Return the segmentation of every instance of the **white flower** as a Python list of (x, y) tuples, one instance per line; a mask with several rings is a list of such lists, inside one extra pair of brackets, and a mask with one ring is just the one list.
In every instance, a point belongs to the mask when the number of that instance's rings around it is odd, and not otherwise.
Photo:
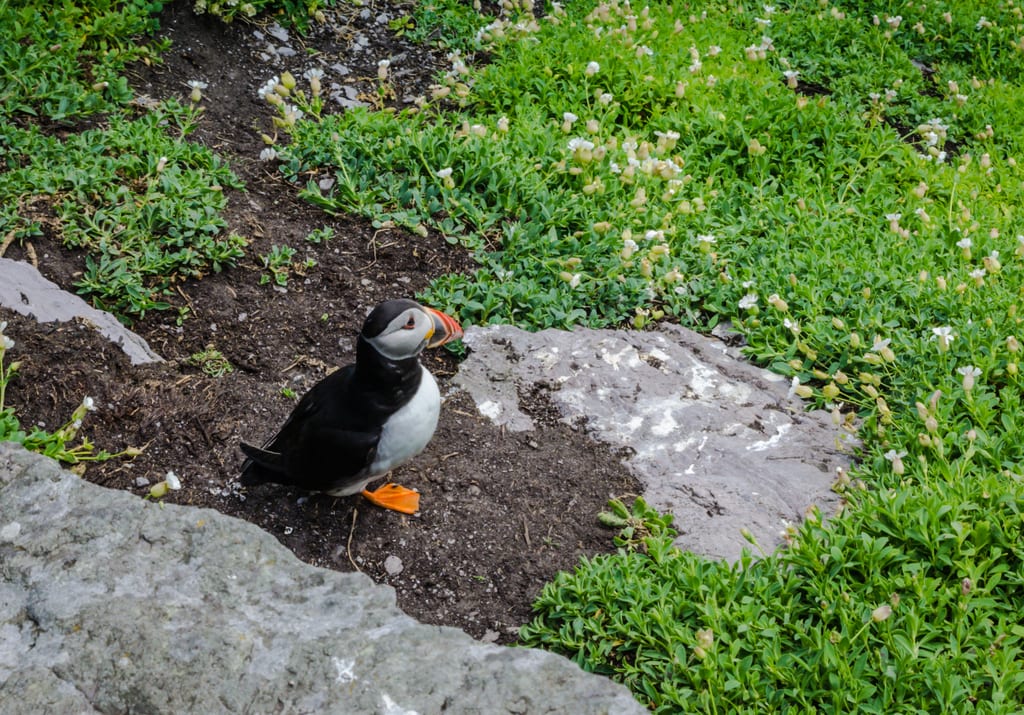
[(11, 349), (15, 346), (15, 341), (4, 335), (0, 335), (0, 347), (5, 351)]
[(981, 375), (981, 370), (973, 365), (966, 366), (957, 368), (957, 372), (962, 376), (962, 385), (965, 392), (970, 392), (975, 384), (975, 379)]
[(306, 70), (303, 74), (304, 78), (308, 80), (315, 79), (322, 79), (324, 75), (324, 70), (317, 68), (311, 68)]
[(94, 400), (91, 396), (87, 396), (83, 399), (82, 406), (86, 411), (93, 411), (96, 409)]
[(969, 237), (965, 237), (956, 243), (957, 246), (962, 249), (968, 249), (972, 247), (972, 241)]
[(590, 77), (596, 74), (600, 71), (600, 67), (599, 63), (595, 61), (592, 61), (587, 64), (585, 71), (585, 75)]
[(712, 244), (716, 242), (715, 236), (711, 234), (700, 234), (696, 236), (697, 243), (708, 244)]
[(269, 94), (274, 93), (279, 82), (279, 76), (272, 76), (258, 91), (259, 98), (265, 98)]
[(739, 300), (738, 307), (742, 310), (749, 310), (755, 307), (758, 301), (758, 295), (755, 293), (748, 293)]
[(171, 490), (181, 490), (181, 483), (179, 477), (172, 471), (168, 471), (165, 476), (165, 480), (167, 487)]
[(277, 158), (277, 153), (275, 149), (271, 147), (267, 147), (262, 150), (259, 155), (259, 159), (262, 161), (272, 161)]
[(651, 241), (664, 239), (664, 231), (660, 230), (652, 230), (654, 229), (645, 231), (645, 239)]
[(572, 153), (580, 150), (587, 150), (592, 151), (595, 146), (593, 142), (579, 137), (574, 137), (568, 143), (568, 148)]
[(612, 102), (613, 98), (613, 94), (607, 92), (601, 93), (598, 98), (598, 102), (603, 105), (608, 105)]
[(436, 173), (437, 177), (443, 179), (451, 177), (453, 172), (453, 167), (447, 167), (440, 170)]
[(580, 118), (571, 112), (564, 112), (562, 115), (562, 121), (571, 124)]
[(891, 339), (883, 339), (878, 336), (876, 336), (873, 344), (872, 351), (878, 352), (889, 346)]

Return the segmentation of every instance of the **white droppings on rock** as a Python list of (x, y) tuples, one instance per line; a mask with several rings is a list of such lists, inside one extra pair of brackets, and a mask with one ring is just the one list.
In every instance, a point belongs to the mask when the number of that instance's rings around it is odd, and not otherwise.
[(345, 660), (337, 657), (333, 657), (332, 661), (337, 672), (336, 682), (342, 684), (346, 684), (356, 681), (357, 677), (354, 673), (355, 660)]
[(0, 531), (0, 541), (13, 542), (18, 537), (21, 532), (21, 524), (17, 521), (6, 524)]
[(767, 439), (749, 444), (746, 448), (749, 451), (763, 451), (777, 446), (792, 426), (791, 422), (776, 426), (776, 433)]
[(485, 400), (485, 401), (477, 405), (477, 407), (482, 416), (495, 421), (500, 417), (503, 411), (503, 407), (499, 402), (492, 400)]
[(383, 704), (382, 715), (420, 715), (417, 711), (405, 708), (399, 705), (386, 693), (381, 693)]
[(663, 437), (672, 433), (679, 426), (673, 416), (671, 411), (666, 410), (659, 421), (652, 425), (651, 430), (652, 434), (658, 437)]

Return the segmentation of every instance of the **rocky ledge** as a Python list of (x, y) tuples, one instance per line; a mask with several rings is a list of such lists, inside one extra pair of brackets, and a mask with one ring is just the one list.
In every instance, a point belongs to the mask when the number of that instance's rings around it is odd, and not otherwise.
[(397, 609), (393, 591), (360, 574), (340, 573), (305, 565), (257, 526), (209, 510), (154, 503), (87, 483), (45, 458), (0, 442), (0, 700), (6, 713), (383, 713), (645, 713), (624, 687), (583, 671), (567, 659), (546, 652), (482, 644), (455, 629), (420, 624)]

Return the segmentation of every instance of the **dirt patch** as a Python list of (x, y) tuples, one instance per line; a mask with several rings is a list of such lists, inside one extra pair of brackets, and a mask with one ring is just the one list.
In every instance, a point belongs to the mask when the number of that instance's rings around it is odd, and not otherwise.
[[(542, 394), (522, 395), (523, 409), (541, 420), (539, 430), (524, 434), (505, 433), (480, 417), (468, 397), (447, 387), (457, 363), (449, 353), (433, 352), (425, 358), (447, 395), (438, 432), (423, 456), (394, 475), (397, 481), (422, 491), (421, 513), (414, 518), (383, 511), (356, 497), (337, 499), (274, 486), (239, 489), (240, 439), (258, 443), (271, 434), (295, 404), (285, 391), (301, 394), (331, 369), (354, 359), (354, 336), (368, 310), (385, 298), (413, 295), (437, 275), (474, 269), (470, 255), (433, 234), (424, 238), (401, 230), (376, 229), (365, 219), (328, 215), (295, 197), (298, 191), (258, 157), (271, 112), (255, 91), (285, 66), (298, 76), (313, 61), (350, 70), (329, 78), (340, 98), (356, 97), (371, 87), (378, 59), (391, 58), (398, 105), (424, 92), (445, 60), (441, 52), (395, 40), (382, 19), (408, 13), (410, 9), (381, 4), (334, 9), (333, 26), (287, 42), (297, 55), (267, 53), (269, 28), (194, 16), (186, 2), (169, 5), (161, 19), (162, 33), (174, 42), (160, 66), (135, 68), (131, 80), (138, 94), (187, 100), (189, 79), (206, 81), (205, 113), (194, 137), (226, 158), (248, 187), (231, 195), (227, 216), (231, 229), (253, 240), (245, 256), (234, 269), (178, 285), (173, 303), (189, 312), (180, 325), (175, 311), (149, 315), (134, 327), (167, 362), (134, 368), (120, 350), (82, 324), (40, 325), (3, 309), (0, 314), (17, 344), (10, 357), (24, 363), (19, 377), (9, 386), (7, 400), (25, 423), (57, 428), (86, 394), (94, 398), (99, 409), (88, 418), (84, 434), (106, 450), (145, 446), (142, 456), (89, 466), (84, 476), (92, 482), (142, 495), (172, 469), (185, 485), (166, 500), (214, 509), (259, 524), (308, 563), (340, 570), (358, 569), (396, 589), (400, 607), (423, 622), (456, 626), (479, 638), (508, 643), (530, 616), (530, 605), (542, 585), (561, 570), (574, 568), (580, 557), (611, 549), (611, 533), (597, 525), (596, 514), (611, 496), (635, 492), (638, 486), (614, 454), (552, 418)], [(272, 244), (291, 246), (314, 263), (282, 289), (260, 284), (261, 260)], [(83, 256), (61, 249), (52, 234), (35, 245), (43, 274), (69, 289), (83, 266)], [(209, 347), (221, 352), (235, 369), (221, 377), (210, 377), (189, 359)], [(311, 230), (332, 227), (335, 237), (318, 245), (305, 240)], [(12, 245), (6, 257), (25, 258), (24, 248)]]

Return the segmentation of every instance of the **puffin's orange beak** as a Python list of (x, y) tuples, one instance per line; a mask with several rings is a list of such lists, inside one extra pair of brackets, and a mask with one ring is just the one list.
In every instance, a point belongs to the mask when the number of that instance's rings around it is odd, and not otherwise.
[(463, 331), (459, 323), (452, 317), (444, 313), (429, 307), (423, 307), (431, 317), (434, 329), (433, 333), (428, 340), (427, 347), (432, 348), (440, 346), (463, 336)]

